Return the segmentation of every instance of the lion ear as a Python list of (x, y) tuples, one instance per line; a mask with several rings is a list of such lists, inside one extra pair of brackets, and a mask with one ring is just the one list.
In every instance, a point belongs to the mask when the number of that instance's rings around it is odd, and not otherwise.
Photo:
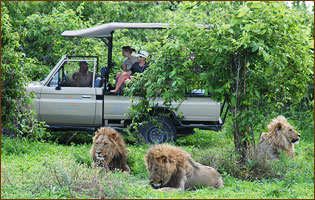
[(282, 128), (282, 127), (281, 123), (279, 123), (276, 128), (279, 132)]
[(116, 132), (112, 132), (109, 134), (110, 135), (108, 136), (114, 140), (116, 140), (118, 136), (118, 133)]

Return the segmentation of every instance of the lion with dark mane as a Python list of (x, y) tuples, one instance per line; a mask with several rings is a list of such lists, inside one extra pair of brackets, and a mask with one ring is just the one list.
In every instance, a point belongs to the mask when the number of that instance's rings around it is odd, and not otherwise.
[(211, 186), (215, 188), (223, 187), (223, 182), (222, 178), (218, 172), (214, 168), (203, 165), (194, 161), (187, 152), (178, 147), (176, 147), (166, 144), (160, 144), (152, 147), (148, 150), (145, 157), (146, 165), (147, 169), (149, 173), (149, 181), (151, 186), (155, 189), (159, 189), (168, 191), (177, 189), (178, 190), (182, 190), (186, 189), (193, 188), (198, 185), (203, 186)]
[(267, 126), (269, 130), (267, 133), (262, 133), (260, 137), (260, 142), (256, 150), (255, 154), (261, 158), (266, 158), (272, 160), (277, 159), (281, 151), (285, 152), (289, 157), (294, 158), (295, 154), (294, 144), (298, 144), (301, 136), (287, 121), (285, 117), (281, 116), (277, 116), (279, 117), (273, 119), (269, 125)]
[(91, 148), (90, 152), (93, 162), (93, 167), (104, 167), (108, 171), (113, 171), (116, 169), (120, 170), (124, 173), (130, 173), (130, 170), (127, 164), (127, 161), (125, 143), (122, 137), (115, 129), (108, 127), (103, 127), (97, 130), (93, 139), (93, 144)]

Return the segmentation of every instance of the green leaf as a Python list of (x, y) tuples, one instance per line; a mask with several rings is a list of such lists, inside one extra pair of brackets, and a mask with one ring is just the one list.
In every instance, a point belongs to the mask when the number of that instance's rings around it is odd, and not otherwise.
[(246, 15), (247, 13), (247, 9), (243, 8), (245, 9), (241, 9), (237, 17), (242, 17)]
[(260, 47), (256, 44), (252, 49), (252, 52), (258, 51), (256, 50)]
[(234, 107), (236, 106), (236, 100), (234, 96), (232, 96), (231, 99), (231, 106)]

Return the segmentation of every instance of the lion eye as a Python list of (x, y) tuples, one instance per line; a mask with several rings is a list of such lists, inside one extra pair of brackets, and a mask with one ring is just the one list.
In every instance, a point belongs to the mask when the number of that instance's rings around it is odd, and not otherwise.
[(106, 144), (108, 143), (104, 143), (104, 146), (108, 145)]

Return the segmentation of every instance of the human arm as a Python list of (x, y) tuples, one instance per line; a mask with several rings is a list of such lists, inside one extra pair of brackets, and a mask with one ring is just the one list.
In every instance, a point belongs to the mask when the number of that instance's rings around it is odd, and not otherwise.
[(125, 63), (122, 64), (123, 70), (125, 72), (127, 72), (127, 67)]

